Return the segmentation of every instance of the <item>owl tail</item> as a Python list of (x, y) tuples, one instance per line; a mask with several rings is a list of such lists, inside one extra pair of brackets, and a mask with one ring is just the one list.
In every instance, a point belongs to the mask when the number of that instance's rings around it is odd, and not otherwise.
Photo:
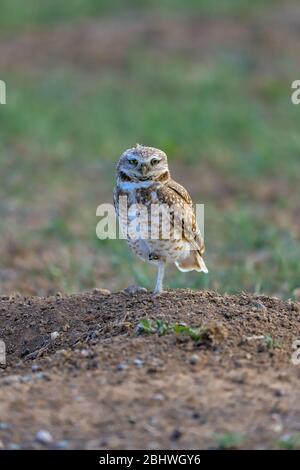
[(198, 251), (192, 250), (187, 257), (179, 261), (176, 261), (175, 264), (178, 269), (183, 272), (188, 272), (194, 270), (201, 272), (208, 273), (208, 270), (203, 259)]

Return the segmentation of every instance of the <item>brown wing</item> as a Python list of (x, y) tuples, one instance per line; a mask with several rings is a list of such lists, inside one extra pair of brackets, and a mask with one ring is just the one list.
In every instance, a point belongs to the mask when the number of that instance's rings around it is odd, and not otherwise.
[(166, 186), (176, 193), (188, 204), (192, 204), (192, 199), (191, 197), (185, 188), (175, 181), (171, 179), (170, 181), (166, 183)]
[(193, 247), (196, 250), (202, 255), (205, 250), (204, 241), (198, 226), (191, 197), (185, 188), (173, 180), (171, 180), (157, 188), (157, 194), (160, 204), (168, 204), (169, 206), (177, 204), (183, 209), (184, 217), (182, 221), (182, 230), (183, 236)]

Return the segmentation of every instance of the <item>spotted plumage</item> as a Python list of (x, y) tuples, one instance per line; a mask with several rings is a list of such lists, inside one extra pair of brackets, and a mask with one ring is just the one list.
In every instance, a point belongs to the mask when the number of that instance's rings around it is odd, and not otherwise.
[(123, 232), (132, 250), (143, 260), (158, 265), (158, 272), (155, 293), (161, 293), (165, 264), (174, 262), (178, 269), (184, 272), (194, 270), (207, 273), (207, 269), (202, 257), (204, 252), (204, 242), (197, 224), (192, 200), (186, 189), (172, 179), (169, 171), (167, 157), (163, 151), (152, 147), (147, 147), (137, 144), (137, 146), (127, 150), (122, 154), (118, 163), (116, 183), (114, 191), (114, 202), (117, 215)]

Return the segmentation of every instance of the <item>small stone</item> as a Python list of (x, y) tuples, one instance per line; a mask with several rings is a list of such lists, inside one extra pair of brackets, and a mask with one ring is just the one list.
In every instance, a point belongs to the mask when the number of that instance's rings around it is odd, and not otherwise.
[(49, 431), (45, 430), (41, 430), (36, 433), (36, 441), (45, 444), (50, 444), (53, 442), (53, 438)]
[(300, 308), (299, 304), (290, 300), (288, 302), (289, 310), (293, 312), (299, 312)]
[(117, 365), (116, 368), (118, 371), (123, 371), (127, 369), (128, 368), (127, 364), (123, 363), (121, 363)]
[(0, 430), (9, 430), (11, 427), (8, 423), (4, 422), (0, 422)]
[(66, 332), (70, 329), (70, 325), (69, 324), (65, 324), (62, 328), (63, 331)]
[(147, 289), (143, 287), (135, 285), (130, 285), (122, 291), (124, 293), (128, 295), (133, 295), (143, 293), (147, 293)]
[(52, 341), (56, 340), (59, 336), (59, 332), (55, 331), (53, 332), (52, 332), (50, 336)]
[(144, 363), (144, 361), (138, 358), (135, 358), (137, 359), (133, 359), (135, 360), (133, 361), (136, 366), (138, 367), (142, 367)]
[(280, 416), (274, 414), (271, 416), (272, 422), (270, 426), (270, 429), (275, 432), (278, 433), (282, 432), (283, 427), (281, 421)]
[(170, 438), (172, 439), (170, 440), (179, 440), (182, 436), (182, 432), (179, 430), (181, 429), (175, 428), (171, 434)]
[(23, 383), (28, 383), (32, 382), (34, 378), (32, 374), (28, 374), (20, 377), (20, 382)]
[(147, 446), (148, 449), (151, 450), (157, 450), (161, 449), (161, 444), (155, 441), (151, 441)]
[(153, 397), (154, 400), (159, 401), (163, 401), (165, 399), (164, 395), (160, 393), (156, 393)]
[(111, 291), (107, 289), (103, 288), (95, 288), (94, 290), (93, 288), (93, 293), (95, 294), (110, 295), (111, 295)]
[(91, 354), (91, 352), (87, 349), (82, 349), (80, 352), (81, 356), (85, 357), (89, 357)]
[(32, 370), (32, 372), (36, 372), (42, 369), (41, 368), (38, 364), (33, 364), (31, 368)]
[(194, 365), (198, 363), (199, 362), (199, 358), (198, 355), (194, 354), (191, 356), (190, 356), (189, 360), (190, 364)]
[(62, 449), (67, 449), (69, 445), (69, 442), (66, 440), (60, 440), (59, 442), (58, 440), (57, 447), (57, 448)]
[(263, 303), (259, 301), (255, 301), (254, 303), (253, 301), (253, 306), (252, 311), (267, 311), (267, 309)]
[(44, 379), (48, 381), (50, 381), (51, 380), (49, 375), (43, 372), (40, 371), (36, 373), (35, 376), (38, 379)]
[(11, 385), (11, 384), (20, 382), (20, 375), (12, 375), (5, 377), (2, 380), (1, 378), (1, 383), (4, 385)]
[(22, 447), (18, 444), (14, 443), (10, 443), (7, 445), (7, 449), (10, 450), (20, 450), (21, 448)]

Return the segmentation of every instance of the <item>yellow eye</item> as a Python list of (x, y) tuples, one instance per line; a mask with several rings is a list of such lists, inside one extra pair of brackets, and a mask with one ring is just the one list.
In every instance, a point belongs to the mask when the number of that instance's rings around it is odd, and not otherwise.
[(151, 161), (151, 165), (153, 166), (158, 164), (160, 161), (161, 160), (157, 158), (153, 158)]
[(137, 166), (138, 164), (138, 160), (134, 158), (128, 160), (130, 164), (134, 165), (132, 166)]

